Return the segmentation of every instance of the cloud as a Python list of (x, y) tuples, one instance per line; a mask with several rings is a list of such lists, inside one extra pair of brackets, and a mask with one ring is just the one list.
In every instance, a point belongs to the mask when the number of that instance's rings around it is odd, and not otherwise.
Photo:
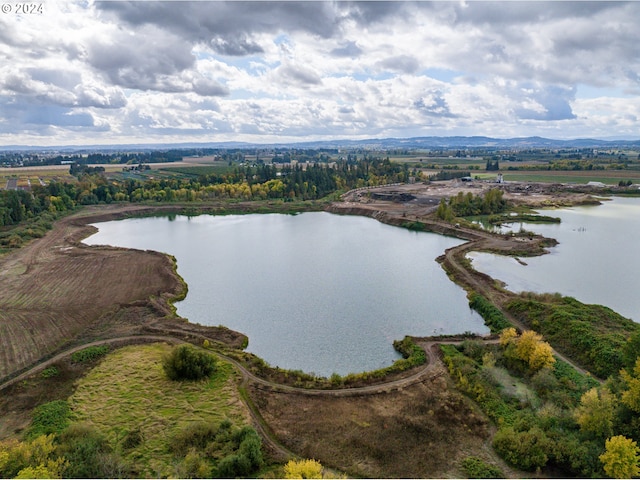
[(294, 64), (287, 62), (276, 69), (274, 73), (278, 80), (286, 84), (304, 87), (319, 85), (322, 83), (322, 80), (316, 72), (309, 68), (302, 65)]
[(350, 41), (342, 43), (341, 47), (336, 47), (330, 51), (330, 54), (335, 57), (343, 57), (354, 58), (359, 57), (362, 52), (362, 50), (355, 41)]
[[(472, 1), (460, 2), (256, 1), (198, 1), (164, 2), (72, 0), (47, 4), (47, 15), (24, 19), (0, 15), (0, 94), (0, 140), (18, 142), (20, 134), (69, 139), (86, 131), (91, 142), (108, 127), (108, 141), (136, 141), (158, 136), (239, 139), (293, 137), (455, 134), (519, 135), (551, 133), (558, 136), (632, 132), (634, 119), (640, 118), (635, 99), (640, 91), (640, 2), (510, 2)], [(587, 88), (589, 101), (580, 95)]]
[(575, 90), (563, 88), (555, 86), (546, 86), (542, 88), (523, 89), (525, 94), (525, 100), (521, 102), (521, 106), (517, 108), (515, 113), (519, 118), (524, 119), (552, 121), (575, 119), (576, 117), (572, 110), (570, 103), (574, 98)]
[(443, 92), (438, 90), (431, 90), (414, 102), (414, 106), (421, 112), (429, 116), (446, 117), (457, 117), (450, 110), (448, 103)]
[(410, 74), (415, 73), (419, 68), (419, 62), (415, 57), (407, 55), (401, 55), (393, 57), (387, 58), (375, 64), (380, 68), (384, 70), (389, 70), (396, 71), (401, 73)]
[(261, 53), (265, 52), (258, 44), (246, 38), (215, 38), (211, 40), (210, 44), (214, 51), (222, 55), (235, 56), (243, 56)]

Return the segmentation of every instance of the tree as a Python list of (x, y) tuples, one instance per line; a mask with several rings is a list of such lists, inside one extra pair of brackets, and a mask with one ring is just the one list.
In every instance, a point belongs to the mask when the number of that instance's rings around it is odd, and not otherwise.
[(514, 466), (523, 470), (532, 471), (544, 467), (547, 463), (549, 457), (547, 453), (550, 449), (552, 443), (546, 435), (544, 431), (535, 425), (534, 427), (526, 431), (516, 431), (511, 427), (505, 427), (499, 430), (494, 437), (493, 445), (497, 453), (509, 463)]
[(64, 470), (68, 465), (66, 458), (57, 456), (53, 433), (49, 435), (42, 435), (26, 442), (20, 442), (13, 440), (0, 442), (0, 478), (61, 478)]
[(540, 340), (534, 347), (529, 356), (528, 361), (531, 370), (536, 372), (545, 368), (551, 368), (555, 362), (555, 358), (553, 356), (553, 351), (550, 345), (546, 342)]
[(213, 356), (205, 352), (197, 350), (192, 345), (180, 345), (172, 350), (168, 356), (164, 357), (162, 363), (164, 371), (171, 380), (199, 380), (210, 376), (216, 370), (216, 362)]
[(626, 367), (633, 368), (638, 358), (640, 358), (640, 330), (635, 333), (628, 339), (626, 344), (623, 349), (624, 361)]
[(627, 390), (622, 393), (621, 401), (634, 412), (640, 412), (640, 356), (636, 361), (632, 376), (626, 369), (621, 370), (620, 375), (627, 387)]
[(516, 329), (512, 327), (511, 327), (504, 329), (500, 334), (499, 338), (500, 344), (502, 347), (506, 347), (513, 339), (517, 338), (518, 335)]
[(580, 425), (581, 430), (592, 433), (600, 437), (607, 437), (611, 435), (613, 431), (613, 423), (615, 415), (616, 399), (614, 395), (606, 388), (599, 389), (594, 387), (582, 395), (579, 406), (576, 409), (574, 415), (578, 424)]
[(640, 460), (640, 449), (634, 441), (623, 436), (619, 435), (606, 440), (605, 445), (605, 453), (599, 456), (600, 461), (602, 462), (605, 473), (612, 478), (631, 478), (640, 474), (639, 462)]
[(555, 362), (552, 349), (550, 345), (542, 340), (542, 336), (534, 331), (530, 330), (524, 332), (519, 337), (513, 327), (503, 330), (500, 336), (500, 343), (505, 349), (505, 356), (517, 359), (523, 361), (533, 373), (545, 368), (550, 368)]
[(284, 478), (289, 479), (316, 479), (323, 478), (323, 466), (316, 460), (307, 459), (305, 460), (290, 460), (284, 467), (285, 473)]

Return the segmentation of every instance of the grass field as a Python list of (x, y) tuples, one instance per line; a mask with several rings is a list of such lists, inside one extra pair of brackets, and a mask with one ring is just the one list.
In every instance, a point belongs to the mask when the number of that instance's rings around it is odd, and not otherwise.
[(89, 423), (106, 435), (113, 446), (119, 444), (129, 432), (139, 430), (143, 439), (140, 445), (123, 453), (126, 460), (133, 462), (143, 477), (165, 477), (175, 475), (172, 465), (174, 458), (167, 448), (168, 440), (186, 426), (199, 422), (219, 423), (226, 418), (238, 427), (248, 423), (248, 414), (240, 400), (233, 381), (234, 373), (231, 365), (219, 361), (217, 371), (211, 379), (199, 382), (175, 382), (167, 379), (161, 367), (162, 356), (170, 351), (171, 347), (165, 344), (150, 345), (125, 347), (110, 354), (84, 378), (79, 381), (76, 391), (69, 400), (76, 421)]

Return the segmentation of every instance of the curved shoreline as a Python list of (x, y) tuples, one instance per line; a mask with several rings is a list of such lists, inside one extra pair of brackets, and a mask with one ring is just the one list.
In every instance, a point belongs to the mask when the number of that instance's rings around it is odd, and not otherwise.
[[(525, 257), (544, 254), (552, 241), (539, 236), (532, 236), (523, 240), (451, 224), (433, 219), (432, 216), (399, 214), (367, 205), (347, 201), (333, 203), (323, 208), (330, 213), (365, 216), (393, 226), (406, 226), (407, 222), (419, 222), (423, 230), (467, 240), (463, 244), (449, 249), (438, 259), (453, 281), (468, 291), (477, 291), (499, 306), (503, 305), (508, 295), (503, 289), (496, 288), (494, 279), (475, 270), (465, 263), (464, 256), (468, 251), (485, 251)], [(23, 248), (35, 250), (26, 255), (28, 262), (27, 268), (41, 260), (51, 243), (51, 239), (43, 244), (47, 237), (53, 237), (55, 242), (61, 241), (69, 247), (57, 245), (60, 250), (71, 248), (96, 252), (117, 251), (130, 251), (114, 247), (93, 247), (82, 244), (82, 240), (93, 233), (95, 229), (90, 223), (144, 216), (172, 213), (211, 214), (264, 212), (265, 210), (295, 212), (306, 210), (319, 210), (319, 204), (297, 205), (292, 210), (285, 204), (268, 205), (241, 202), (232, 204), (133, 205), (129, 204), (92, 207), (87, 207), (74, 214), (60, 220), (54, 227), (58, 233), (50, 233), (43, 239), (39, 239)], [(217, 329), (187, 322), (176, 316), (173, 302), (185, 296), (188, 287), (182, 278), (177, 274), (175, 258), (162, 253), (146, 251), (140, 253), (167, 258), (171, 265), (172, 288), (156, 295), (138, 300), (153, 308), (159, 315), (152, 321), (146, 323), (138, 333), (160, 332), (170, 328), (180, 331), (182, 335), (189, 336), (189, 332)], [(74, 345), (71, 339), (34, 362), (45, 360), (66, 345)], [(246, 344), (246, 336), (226, 329), (245, 340), (232, 342), (233, 349)], [(3, 380), (14, 376), (29, 367), (25, 366), (9, 373)], [(79, 332), (78, 339), (96, 340), (85, 332)], [(521, 330), (526, 328), (514, 319), (510, 318)], [(125, 304), (117, 308), (126, 308)], [(181, 328), (175, 329), (176, 323)], [(7, 264), (6, 257), (2, 263)]]

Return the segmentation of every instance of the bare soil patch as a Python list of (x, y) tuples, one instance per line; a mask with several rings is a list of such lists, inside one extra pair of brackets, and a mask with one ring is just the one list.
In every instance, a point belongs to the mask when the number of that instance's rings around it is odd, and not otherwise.
[(451, 387), (446, 377), (439, 377), (396, 391), (372, 395), (349, 397), (321, 396), (265, 391), (255, 384), (249, 388), (250, 395), (278, 439), (288, 448), (307, 458), (315, 458), (323, 464), (346, 472), (350, 475), (378, 478), (428, 478), (459, 477), (465, 475), (460, 469), (460, 461), (470, 455), (482, 458), (489, 463), (498, 464), (508, 474), (501, 461), (497, 459), (488, 445), (492, 432), (492, 427), (484, 415), (469, 401)]
[(174, 261), (166, 255), (156, 252), (104, 247), (89, 247), (78, 242), (92, 232), (87, 222), (118, 217), (144, 210), (137, 207), (123, 206), (114, 208), (86, 209), (77, 214), (58, 221), (47, 235), (12, 253), (0, 258), (0, 381), (6, 379), (38, 361), (68, 346), (96, 339), (169, 330), (173, 333), (204, 335), (237, 346), (243, 345), (244, 335), (225, 329), (202, 327), (185, 328), (184, 320), (176, 318), (170, 305), (171, 300), (184, 293), (185, 285), (176, 273)]

